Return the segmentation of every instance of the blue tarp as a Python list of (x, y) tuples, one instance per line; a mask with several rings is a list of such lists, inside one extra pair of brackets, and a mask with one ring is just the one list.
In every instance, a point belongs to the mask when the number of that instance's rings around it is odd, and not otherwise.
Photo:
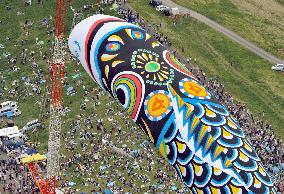
[(47, 25), (49, 23), (49, 19), (48, 18), (44, 18), (42, 21), (42, 25)]
[(69, 186), (73, 186), (77, 184), (74, 182), (69, 181), (68, 184)]
[(6, 140), (5, 142), (4, 140), (4, 145), (9, 146), (14, 145), (14, 142), (10, 141), (11, 140)]
[(18, 142), (14, 142), (14, 144), (17, 146), (21, 146), (26, 144), (22, 141), (16, 141)]
[(40, 84), (46, 83), (46, 80), (40, 80)]
[(14, 117), (14, 113), (11, 111), (9, 111), (5, 114), (7, 118), (11, 118)]
[(115, 182), (110, 181), (107, 185), (109, 187), (110, 187), (114, 186)]
[(75, 93), (75, 89), (74, 88), (70, 86), (70, 87), (67, 88), (67, 95), (73, 95)]
[(36, 154), (38, 153), (38, 151), (32, 148), (25, 148), (24, 150), (24, 154), (25, 153), (29, 155)]
[(111, 190), (107, 189), (105, 189), (103, 193), (104, 194), (113, 194), (113, 192)]
[(6, 146), (11, 150), (13, 150), (18, 148), (23, 145), (24, 145), (24, 142), (19, 141), (15, 142), (14, 142), (10, 140), (6, 140), (8, 141), (4, 141), (4, 145)]
[(177, 188), (174, 184), (171, 188), (171, 190), (176, 191), (177, 189)]
[(74, 88), (70, 86), (70, 87), (67, 88), (67, 92), (69, 92), (73, 90), (74, 90)]
[(79, 74), (72, 75), (73, 80), (74, 79), (78, 78), (82, 76), (82, 73), (77, 73)]
[(100, 166), (99, 168), (100, 170), (104, 170), (108, 168), (107, 166)]

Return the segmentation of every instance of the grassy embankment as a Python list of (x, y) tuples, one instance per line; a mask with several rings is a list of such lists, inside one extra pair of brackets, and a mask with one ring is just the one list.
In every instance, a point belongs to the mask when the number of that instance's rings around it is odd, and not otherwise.
[(267, 0), (263, 1), (253, 0), (200, 0), (174, 0), (176, 3), (194, 10), (212, 19), (222, 25), (232, 30), (238, 34), (254, 43), (258, 46), (284, 60), (284, 1), (282, 0), (274, 1), (276, 0)]
[[(185, 49), (184, 57), (190, 56), (197, 59), (195, 64), (203, 69), (209, 77), (218, 77), (221, 83), (225, 84), (225, 89), (231, 93), (237, 100), (243, 103), (256, 115), (260, 112), (264, 111), (266, 120), (272, 124), (278, 136), (284, 138), (283, 124), (284, 122), (284, 80), (280, 73), (272, 71), (267, 61), (265, 61), (233, 41), (216, 31), (192, 18), (184, 19), (174, 25), (171, 19), (164, 16), (151, 7), (146, 0), (132, 0), (128, 3), (145, 18), (148, 22), (158, 24), (163, 22), (163, 28), (159, 30), (167, 35), (175, 47), (181, 52), (182, 45)], [(233, 61), (233, 66), (229, 65)]]

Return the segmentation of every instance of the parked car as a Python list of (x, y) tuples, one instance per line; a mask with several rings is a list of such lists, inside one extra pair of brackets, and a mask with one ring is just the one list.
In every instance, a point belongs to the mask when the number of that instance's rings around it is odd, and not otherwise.
[(284, 64), (277, 64), (273, 66), (272, 65), (272, 70), (280, 71), (284, 71)]
[(172, 8), (166, 8), (168, 9), (163, 9), (162, 12), (165, 16), (169, 16), (173, 15), (171, 9)]
[(155, 7), (160, 6), (158, 5), (162, 5), (162, 1), (160, 0), (150, 0), (149, 3), (151, 5)]
[(157, 12), (158, 11), (162, 11), (170, 8), (164, 5), (160, 5), (156, 7)]
[(166, 16), (179, 15), (179, 13), (180, 13), (178, 8), (174, 7), (176, 8), (170, 8), (162, 10), (162, 11), (164, 14)]
[(29, 122), (22, 128), (21, 132), (25, 132), (31, 130), (42, 127), (42, 126), (41, 122), (37, 119), (34, 119), (36, 120), (33, 120)]

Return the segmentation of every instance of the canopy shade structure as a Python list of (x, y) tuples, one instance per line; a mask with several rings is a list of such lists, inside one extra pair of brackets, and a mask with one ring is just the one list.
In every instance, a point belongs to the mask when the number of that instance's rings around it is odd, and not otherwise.
[(230, 114), (225, 106), (220, 103), (211, 92), (207, 90), (189, 70), (182, 64), (162, 45), (154, 38), (141, 28), (116, 17), (104, 15), (94, 15), (82, 21), (73, 29), (69, 38), (69, 47), (72, 53), (76, 56), (92, 79), (100, 85), (105, 91), (110, 93), (122, 106), (127, 112), (132, 120), (144, 131), (166, 160), (173, 166), (183, 182), (194, 193), (276, 193), (272, 183), (253, 147), (236, 121)]
[(28, 156), (24, 158), (21, 159), (21, 163), (23, 164), (27, 164), (29, 163), (42, 161), (47, 159), (45, 155), (37, 154), (33, 154), (35, 155)]
[(12, 126), (14, 127), (9, 127), (0, 129), (0, 137), (3, 136), (8, 136), (14, 134), (19, 134), (20, 131), (19, 130), (17, 126)]

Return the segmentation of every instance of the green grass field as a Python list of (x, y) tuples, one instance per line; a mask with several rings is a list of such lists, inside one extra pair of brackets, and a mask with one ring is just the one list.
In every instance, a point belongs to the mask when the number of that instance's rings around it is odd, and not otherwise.
[[(5, 48), (0, 50), (0, 70), (6, 81), (5, 88), (6, 88), (5, 95), (0, 97), (0, 102), (8, 100), (17, 100), (18, 96), (10, 97), (7, 93), (12, 87), (12, 80), (18, 80), (23, 76), (33, 77), (31, 63), (30, 61), (25, 66), (20, 64), (20, 59), (22, 47), (21, 42), (22, 39), (28, 39), (27, 44), (23, 47), (28, 49), (28, 53), (37, 49), (35, 42), (36, 37), (45, 42), (43, 46), (43, 52), (47, 52), (53, 46), (47, 42), (48, 38), (45, 27), (41, 25), (41, 20), (55, 14), (55, 0), (51, 1), (45, 1), (44, 9), (34, 1), (33, 6), (24, 7), (21, 0), (14, 1), (6, 0), (0, 1), (0, 21), (0, 44), (4, 44)], [(128, 174), (127, 169), (121, 169), (125, 164), (109, 170), (105, 172), (106, 178), (97, 177), (99, 166), (108, 164), (115, 166), (114, 162), (117, 161), (125, 162), (126, 160), (118, 154), (114, 152), (109, 148), (98, 151), (99, 159), (96, 163), (92, 164), (97, 171), (90, 175), (86, 173), (82, 175), (75, 171), (75, 165), (72, 165), (65, 174), (64, 179), (78, 183), (75, 187), (78, 191), (91, 193), (92, 188), (99, 192), (98, 188), (91, 184), (84, 185), (86, 178), (94, 178), (102, 189), (106, 188), (107, 179), (110, 178), (120, 172), (127, 181), (136, 180), (136, 186), (139, 187), (144, 183), (135, 176), (133, 174), (141, 174), (146, 172), (144, 169), (148, 168), (149, 163), (145, 158), (140, 161), (137, 161), (141, 169), (134, 169), (132, 176)], [(63, 132), (69, 132), (71, 123), (76, 119), (80, 113), (80, 103), (86, 99), (90, 100), (87, 105), (87, 109), (82, 112), (86, 118), (94, 112), (93, 103), (90, 98), (96, 94), (90, 93), (83, 99), (83, 89), (79, 89), (84, 85), (91, 91), (98, 86), (89, 77), (81, 65), (76, 68), (76, 62), (69, 62), (67, 54), (65, 63), (66, 79), (71, 85), (76, 88), (76, 95), (72, 96), (64, 95), (64, 105), (69, 107), (72, 111), (62, 118), (63, 122), (62, 128)], [(128, 129), (125, 129), (125, 120), (119, 115), (114, 117), (123, 129), (122, 136), (118, 139), (110, 131), (113, 122), (108, 121), (107, 108), (106, 104), (111, 100), (105, 93), (100, 99), (101, 105), (97, 107), (96, 113), (99, 117), (94, 118), (94, 128), (90, 131), (96, 133), (95, 142), (101, 143), (98, 138), (105, 134), (101, 131), (97, 131), (95, 123), (98, 118), (104, 119), (104, 125), (111, 137), (112, 141), (118, 148), (125, 144), (132, 150), (140, 148), (140, 144), (148, 137), (139, 129), (134, 133)], [(23, 113), (14, 119), (17, 126), (21, 128), (29, 121), (38, 118), (41, 111), (49, 111), (49, 102), (45, 102), (48, 106), (42, 109), (37, 102), (43, 103), (49, 96), (42, 93), (40, 96), (32, 95), (23, 100), (22, 97), (19, 101), (19, 108)], [(161, 159), (159, 152), (155, 151), (152, 160), (155, 164), (152, 165), (152, 171), (147, 174), (151, 184), (155, 184), (159, 185), (158, 180), (155, 175), (158, 170), (162, 170), (166, 173), (168, 177), (175, 176), (174, 170), (171, 172), (167, 170), (168, 165), (159, 162)], [(46, 128), (37, 131), (35, 134), (29, 133), (28, 135), (31, 142), (40, 142), (39, 151), (44, 155), (47, 151), (48, 129), (49, 119), (42, 120)], [(13, 72), (8, 65), (8, 59), (2, 55), (6, 51), (10, 52), (12, 57), (18, 57), (18, 63), (19, 71)], [(36, 63), (45, 71), (45, 75), (49, 76), (48, 68), (48, 64), (35, 53)], [(30, 35), (26, 38), (23, 28), (23, 24), (26, 19), (34, 23), (30, 30)], [(82, 83), (80, 87), (75, 86), (80, 79), (71, 79), (75, 69), (79, 69), (82, 74)], [(67, 8), (66, 38), (69, 34), (73, 16)], [(92, 4), (93, 0), (85, 0), (83, 1), (74, 1), (74, 9), (80, 8), (85, 4)], [(66, 160), (73, 155), (66, 147), (62, 138), (62, 148), (61, 153), (66, 156)], [(116, 187), (122, 187), (125, 192), (134, 190), (131, 186), (124, 185), (114, 177), (116, 181)], [(97, 7), (85, 13), (85, 17), (95, 14)], [(116, 103), (112, 107), (116, 113), (123, 108)], [(178, 179), (174, 179), (173, 183), (180, 189), (182, 184)], [(116, 13), (109, 11), (109, 7), (105, 7), (106, 14), (115, 15)], [(75, 150), (75, 154), (83, 154), (79, 146)], [(4, 8), (7, 4), (13, 8), (8, 11)], [(19, 91), (24, 90), (24, 84), (19, 86)], [(164, 190), (167, 191), (172, 185), (166, 185)], [(46, 85), (42, 83), (41, 88), (43, 92)], [(23, 12), (25, 15), (16, 15), (17, 12)], [(87, 153), (91, 150), (93, 146), (88, 146)], [(145, 192), (150, 185), (141, 190)], [(81, 129), (87, 129), (82, 124)], [(7, 42), (6, 37), (12, 38)], [(155, 150), (154, 145), (150, 147)], [(50, 80), (46, 83), (50, 85)], [(129, 119), (130, 123), (135, 124)], [(53, 40), (54, 36), (49, 39)]]
[[(0, 36), (0, 43), (4, 45), (5, 49), (0, 49), (0, 67), (2, 73), (6, 79), (6, 85), (9, 89), (13, 80), (19, 79), (23, 76), (31, 76), (33, 70), (29, 62), (26, 66), (19, 64), (22, 48), (28, 48), (28, 53), (37, 50), (35, 42), (36, 37), (45, 42), (43, 46), (43, 52), (50, 53), (48, 49), (52, 48), (52, 42), (47, 43), (48, 38), (52, 41), (54, 37), (48, 37), (46, 33), (47, 29), (41, 25), (41, 20), (55, 14), (55, 1), (49, 2), (45, 2), (44, 9), (35, 3), (35, 5), (24, 8), (22, 0), (14, 1), (13, 2), (6, 0), (1, 2), (0, 13), (0, 20), (3, 21), (0, 27), (1, 31)], [(43, 92), (41, 96), (31, 96), (25, 99), (19, 101), (20, 110), (24, 113), (19, 117), (17, 117), (16, 122), (19, 127), (23, 127), (27, 122), (38, 117), (40, 113), (40, 109), (35, 102), (43, 102)], [(18, 66), (20, 70), (13, 73), (8, 65), (8, 59), (1, 54), (7, 51), (11, 53), (11, 57), (18, 56)], [(49, 75), (48, 68), (48, 64), (38, 56), (36, 54), (36, 63), (44, 70), (46, 75)], [(34, 23), (30, 30), (30, 34), (28, 37), (24, 35), (23, 24), (26, 19)], [(73, 17), (69, 10), (67, 14), (66, 34), (68, 35), (70, 30)], [(74, 70), (74, 65), (68, 61), (66, 65), (67, 74)], [(81, 7), (89, 1), (74, 1), (74, 7)], [(5, 10), (5, 5), (9, 5), (13, 8), (9, 11)], [(24, 15), (16, 16), (16, 13), (21, 11), (24, 9)], [(24, 47), (21, 46), (21, 40), (25, 40), (26, 38), (27, 42)], [(79, 97), (73, 102), (76, 107)], [(10, 41), (6, 41), (6, 37), (11, 37)], [(20, 85), (20, 92), (25, 86)], [(85, 73), (82, 68), (83, 77), (86, 77)], [(43, 91), (46, 85), (42, 85), (42, 89)], [(26, 114), (27, 110), (30, 110), (28, 115)], [(48, 79), (48, 84), (51, 82)], [(1, 98), (1, 101), (6, 99)], [(44, 135), (46, 139), (46, 135)]]
[(284, 5), (284, 0), (278, 0), (276, 1)]
[[(280, 73), (272, 71), (268, 63), (239, 45), (204, 24), (199, 22), (191, 18), (181, 20), (175, 27), (171, 19), (163, 16), (153, 8), (147, 4), (147, 0), (130, 0), (130, 5), (142, 15), (148, 22), (158, 24), (163, 23), (163, 27), (161, 30), (172, 42), (174, 47), (178, 48), (181, 54), (182, 45), (185, 49), (185, 57), (190, 56), (197, 59), (196, 65), (200, 67), (211, 77), (218, 77), (221, 83), (225, 84), (225, 89), (231, 93), (239, 101), (246, 104), (255, 115), (260, 112), (264, 111), (266, 120), (271, 122), (278, 136), (284, 138), (283, 124), (284, 120), (284, 80)], [(233, 67), (229, 64), (233, 61)]]
[(280, 58), (284, 59), (284, 0), (266, 0), (262, 1), (254, 0), (192, 0), (175, 0), (173, 1), (181, 5), (192, 9), (214, 20), (224, 26), (232, 30), (241, 36), (253, 42), (260, 47), (267, 51), (272, 53)]

